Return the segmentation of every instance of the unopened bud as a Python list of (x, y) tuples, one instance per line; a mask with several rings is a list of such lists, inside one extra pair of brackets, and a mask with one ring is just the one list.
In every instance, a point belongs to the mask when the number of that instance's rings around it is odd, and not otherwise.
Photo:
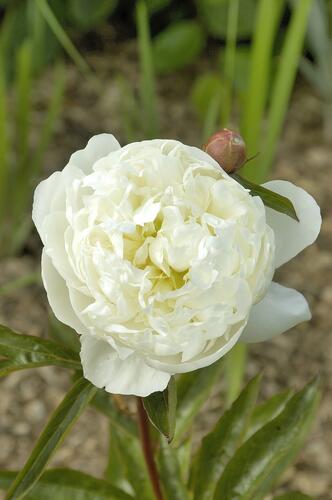
[(234, 173), (246, 162), (246, 146), (244, 141), (240, 134), (229, 129), (224, 128), (215, 133), (208, 139), (207, 143), (203, 145), (202, 149), (207, 153), (228, 173)]

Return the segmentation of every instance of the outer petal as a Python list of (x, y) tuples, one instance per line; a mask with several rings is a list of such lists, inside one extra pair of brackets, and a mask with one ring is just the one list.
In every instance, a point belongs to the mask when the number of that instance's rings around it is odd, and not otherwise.
[(73, 165), (68, 164), (61, 172), (57, 171), (45, 180), (39, 183), (35, 191), (34, 196), (32, 215), (32, 218), (42, 240), (45, 244), (44, 237), (43, 222), (49, 214), (55, 211), (65, 211), (66, 199), (65, 201), (66, 186), (71, 185), (74, 180), (83, 176), (82, 171)]
[(269, 290), (263, 300), (254, 306), (251, 311), (248, 323), (240, 339), (241, 342), (258, 342), (267, 340), (290, 329), (300, 323), (311, 319), (311, 313), (307, 302), (302, 294), (293, 289), (285, 287), (272, 281)]
[(67, 286), (65, 282), (53, 265), (50, 257), (46, 253), (43, 249), (42, 258), (42, 279), (46, 290), (49, 303), (54, 313), (58, 320), (68, 325), (81, 334), (86, 333), (88, 330), (81, 322), (75, 313), (72, 307)]
[(89, 174), (92, 170), (93, 164), (98, 160), (108, 155), (108, 154), (121, 148), (119, 143), (112, 134), (103, 133), (98, 135), (93, 136), (88, 142), (85, 148), (76, 152), (72, 155), (70, 159), (69, 164), (73, 164), (82, 170), (85, 174)]
[(120, 359), (117, 353), (106, 341), (89, 335), (83, 335), (81, 338), (81, 359), (84, 375), (91, 383), (100, 388), (104, 387), (107, 392), (116, 394), (133, 395), (145, 397), (156, 391), (161, 391), (165, 389), (171, 376), (167, 373), (156, 370), (146, 365), (143, 359), (134, 353), (124, 360)]
[(269, 189), (287, 197), (292, 201), (300, 222), (294, 220), (287, 216), (269, 208), (266, 208), (267, 222), (274, 231), (276, 239), (276, 267), (278, 267), (291, 259), (304, 249), (315, 241), (319, 233), (321, 225), (321, 218), (320, 209), (313, 197), (304, 190), (287, 181), (278, 181), (269, 181), (263, 185)]

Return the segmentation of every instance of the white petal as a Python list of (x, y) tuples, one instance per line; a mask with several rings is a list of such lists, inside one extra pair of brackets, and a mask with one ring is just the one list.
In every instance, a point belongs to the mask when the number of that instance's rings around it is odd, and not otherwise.
[(286, 331), (300, 323), (311, 319), (311, 313), (307, 302), (302, 294), (293, 289), (285, 287), (273, 281), (264, 299), (253, 307), (251, 311), (248, 323), (240, 339), (241, 342), (258, 342), (267, 340)]
[(86, 174), (92, 173), (92, 168), (95, 162), (100, 159), (108, 155), (108, 154), (121, 148), (120, 144), (118, 142), (112, 134), (103, 133), (98, 135), (93, 136), (88, 142), (85, 148), (76, 152), (72, 155), (70, 159), (69, 164), (74, 164), (79, 168)]
[(244, 326), (243, 323), (241, 327), (237, 327), (235, 332), (231, 335), (229, 340), (225, 343), (222, 337), (219, 339), (221, 346), (218, 348), (214, 345), (211, 353), (207, 352), (205, 356), (200, 356), (189, 361), (167, 362), (162, 361), (162, 357), (158, 360), (150, 358), (146, 360), (149, 365), (157, 369), (163, 370), (171, 374), (184, 373), (188, 372), (208, 366), (217, 361), (232, 349), (232, 348), (237, 342), (243, 330)]
[(55, 211), (65, 211), (66, 200), (65, 199), (66, 187), (72, 184), (74, 180), (83, 177), (83, 172), (73, 165), (68, 164), (61, 172), (57, 171), (45, 180), (39, 183), (35, 190), (33, 203), (32, 218), (40, 236), (44, 244), (43, 225), (44, 219), (51, 213)]
[(49, 303), (54, 313), (58, 320), (68, 325), (81, 334), (88, 332), (85, 326), (84, 326), (76, 315), (72, 307), (67, 286), (65, 282), (57, 271), (53, 265), (51, 259), (43, 249), (41, 266), (42, 268), (42, 279), (46, 290)]
[(122, 361), (115, 350), (104, 340), (84, 334), (81, 338), (81, 359), (84, 375), (91, 383), (100, 388), (105, 387), (105, 391), (115, 394), (133, 395), (145, 397), (156, 391), (161, 391), (165, 389), (171, 376), (167, 373), (158, 371), (146, 365), (143, 359), (134, 353)]
[(276, 267), (278, 267), (291, 259), (304, 249), (315, 241), (319, 233), (321, 225), (321, 218), (320, 209), (313, 197), (304, 190), (287, 181), (271, 181), (263, 184), (263, 186), (288, 198), (292, 201), (300, 222), (295, 221), (288, 216), (266, 207), (267, 222), (273, 230), (275, 234), (276, 246)]
[(40, 235), (41, 232), (42, 224), (46, 215), (48, 215), (52, 198), (55, 190), (60, 180), (61, 172), (57, 171), (45, 180), (39, 183), (35, 190), (34, 195), (33, 207), (32, 214), (32, 218), (35, 225)]

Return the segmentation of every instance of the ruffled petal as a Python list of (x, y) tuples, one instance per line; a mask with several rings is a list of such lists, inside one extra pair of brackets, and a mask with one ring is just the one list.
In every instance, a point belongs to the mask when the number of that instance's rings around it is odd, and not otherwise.
[(93, 165), (96, 161), (108, 155), (108, 154), (121, 148), (119, 143), (112, 134), (101, 133), (103, 134), (96, 135), (91, 138), (84, 149), (76, 151), (71, 157), (69, 163), (74, 165), (81, 169), (85, 174), (91, 173)]
[(293, 289), (285, 287), (273, 281), (264, 299), (254, 306), (251, 311), (248, 322), (240, 339), (241, 342), (258, 342), (267, 340), (288, 330), (300, 323), (311, 319), (311, 313), (307, 302), (302, 294)]
[(88, 335), (81, 336), (81, 353), (80, 353), (84, 376), (87, 379), (98, 388), (105, 388), (106, 391), (114, 394), (133, 395), (145, 397), (154, 392), (161, 391), (166, 388), (170, 378), (170, 374), (156, 370), (146, 365), (143, 358), (134, 353), (123, 360), (120, 359), (118, 354), (105, 340)]
[(77, 317), (71, 305), (68, 289), (65, 282), (55, 268), (50, 257), (46, 253), (43, 249), (42, 256), (42, 261), (41, 263), (43, 283), (46, 290), (49, 303), (57, 319), (63, 323), (68, 325), (80, 334), (87, 333), (87, 329)]
[(299, 223), (288, 216), (280, 213), (270, 208), (266, 208), (267, 223), (273, 230), (275, 234), (276, 248), (276, 267), (280, 266), (291, 259), (304, 249), (315, 241), (319, 233), (321, 225), (321, 218), (320, 209), (313, 197), (304, 190), (287, 181), (277, 181), (268, 181), (263, 186), (281, 195), (285, 196), (291, 200), (298, 216)]
[[(226, 341), (222, 337), (216, 340), (217, 345), (213, 345), (211, 352), (207, 351), (204, 356), (200, 355), (188, 361), (175, 361), (177, 360), (167, 362), (163, 361), (162, 358), (157, 359), (147, 358), (146, 362), (152, 367), (173, 374), (184, 373), (196, 370), (210, 365), (217, 361), (231, 350), (234, 345), (236, 344), (240, 337), (244, 327), (243, 322), (241, 327), (237, 327), (235, 331), (230, 336), (229, 340), (225, 342)], [(218, 349), (218, 342), (220, 346)]]

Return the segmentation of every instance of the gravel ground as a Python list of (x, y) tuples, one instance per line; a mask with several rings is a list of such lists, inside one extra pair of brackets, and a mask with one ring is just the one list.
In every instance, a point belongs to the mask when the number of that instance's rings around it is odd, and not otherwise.
[[(318, 372), (322, 375), (324, 393), (318, 416), (313, 430), (297, 462), (284, 476), (283, 487), (302, 490), (320, 500), (331, 500), (332, 482), (331, 470), (332, 462), (332, 404), (332, 342), (331, 335), (332, 279), (331, 239), (332, 229), (332, 190), (330, 180), (332, 141), (328, 144), (322, 137), (319, 100), (299, 82), (291, 105), (272, 177), (294, 181), (315, 196), (322, 208), (324, 222), (318, 242), (277, 273), (280, 283), (295, 287), (306, 295), (312, 308), (313, 318), (311, 322), (301, 325), (284, 335), (267, 343), (251, 345), (247, 377), (263, 369), (264, 373), (262, 396), (266, 397), (288, 386), (299, 388)], [(83, 145), (88, 137), (101, 131), (111, 131), (123, 140), (119, 108), (119, 93), (111, 78), (120, 70), (136, 84), (137, 76), (133, 48), (129, 45), (120, 59), (107, 63), (99, 57), (92, 58), (91, 63), (97, 68), (103, 83), (102, 88), (94, 83), (83, 81), (73, 68), (68, 69), (68, 92), (63, 116), (53, 146), (49, 151), (47, 160), (48, 172), (63, 166), (70, 152)], [(52, 410), (59, 402), (70, 385), (69, 376), (64, 370), (53, 368), (43, 368), (13, 374), (1, 381), (0, 438), (0, 467), (12, 469), (21, 467)], [(107, 448), (107, 421), (92, 410), (87, 410), (52, 461), (51, 466), (70, 466), (97, 475), (102, 475)], [(192, 145), (199, 145), (200, 129), (189, 108), (187, 98), (188, 87), (193, 75), (187, 72), (178, 78), (175, 86), (172, 78), (164, 78), (159, 84), (161, 127), (163, 137), (177, 138)], [(47, 328), (47, 304), (45, 294), (37, 283), (0, 298), (0, 322), (26, 333), (45, 336)], [(27, 246), (26, 254), (22, 258), (8, 259), (0, 263), (0, 285), (38, 269), (39, 242), (34, 234)], [(222, 404), (219, 391), (208, 403), (199, 424), (201, 431), (214, 421)], [(51, 89), (47, 76), (38, 88), (38, 99), (41, 103)], [(37, 111), (35, 118), (37, 125), (40, 117)]]

